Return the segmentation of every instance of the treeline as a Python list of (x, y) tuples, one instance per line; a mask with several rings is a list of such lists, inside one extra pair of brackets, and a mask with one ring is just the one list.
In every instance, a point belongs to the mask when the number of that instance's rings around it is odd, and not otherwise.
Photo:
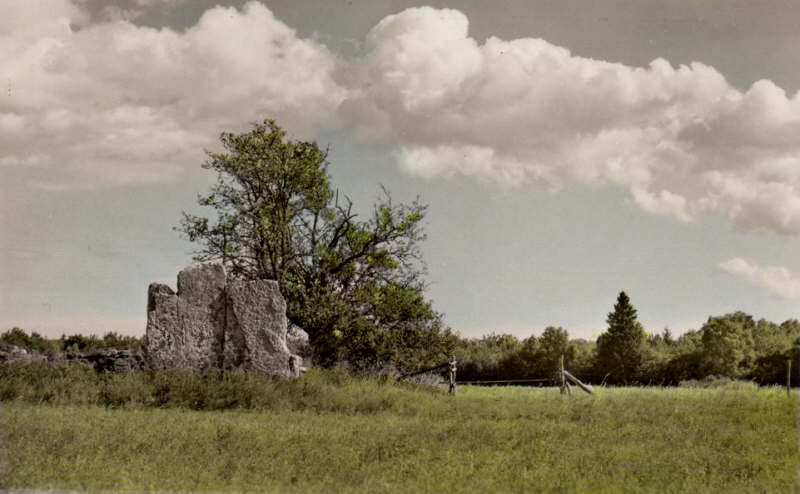
[(676, 385), (684, 381), (701, 380), (711, 376), (751, 380), (763, 385), (785, 383), (788, 363), (791, 359), (792, 381), (800, 383), (800, 322), (792, 318), (779, 324), (740, 312), (710, 318), (700, 329), (689, 331), (675, 338), (667, 328), (660, 334), (650, 334), (644, 331), (636, 319), (636, 311), (623, 291), (608, 319), (608, 329), (594, 342), (578, 339), (570, 339), (567, 331), (559, 327), (547, 327), (539, 337), (533, 336), (521, 340), (514, 336), (493, 334), (479, 339), (459, 339), (455, 352), (459, 362), (459, 380), (509, 380), (547, 378), (552, 376), (560, 369), (560, 357), (564, 356), (565, 368), (583, 380), (596, 384)]
[[(800, 321), (791, 318), (779, 324), (739, 312), (709, 318), (700, 329), (689, 331), (676, 338), (666, 329), (656, 334), (646, 333), (637, 319), (637, 311), (623, 291), (607, 319), (607, 328), (596, 341), (570, 338), (567, 330), (560, 327), (547, 327), (541, 335), (520, 339), (512, 335), (491, 334), (478, 339), (463, 338), (450, 331), (398, 330), (386, 333), (384, 339), (362, 338), (349, 341), (350, 348), (361, 348), (371, 359), (388, 363), (404, 373), (442, 362), (453, 353), (458, 358), (458, 381), (542, 380), (541, 384), (548, 385), (560, 367), (560, 360), (563, 356), (565, 368), (584, 381), (595, 384), (628, 385), (677, 385), (682, 382), (705, 379), (710, 376), (748, 380), (764, 385), (785, 383), (787, 368), (790, 360), (793, 383), (800, 383)], [(0, 334), (0, 344), (13, 345), (34, 351), (89, 351), (102, 348), (132, 348), (142, 345), (141, 338), (109, 332), (103, 336), (74, 334), (56, 339), (47, 339), (35, 332), (29, 334), (18, 327)], [(349, 369), (370, 371), (350, 365), (343, 359)], [(355, 352), (351, 349), (347, 356), (351, 358)], [(372, 370), (386, 370), (372, 366)]]
[(107, 332), (101, 337), (93, 334), (86, 336), (79, 334), (68, 335), (64, 334), (58, 339), (48, 339), (36, 332), (28, 333), (21, 328), (15, 327), (0, 335), (0, 343), (17, 346), (24, 349), (43, 353), (49, 351), (76, 351), (83, 352), (105, 348), (115, 348), (119, 349), (139, 347), (142, 343), (142, 339), (137, 337), (122, 335), (113, 331)]

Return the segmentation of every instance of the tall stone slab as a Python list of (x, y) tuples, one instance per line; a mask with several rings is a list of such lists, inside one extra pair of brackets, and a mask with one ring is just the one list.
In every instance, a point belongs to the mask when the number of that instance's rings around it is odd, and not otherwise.
[(230, 281), (226, 287), (227, 299), (226, 330), (225, 334), (224, 355), (225, 367), (241, 369), (265, 374), (291, 376), (292, 372), (290, 368), (290, 353), (286, 343), (287, 333), (286, 304), (276, 281), (268, 280), (256, 280), (254, 281)]
[(192, 266), (181, 271), (178, 275), (178, 290), (175, 294), (167, 285), (151, 283), (148, 292), (148, 317), (144, 350), (150, 367), (155, 369), (178, 368), (197, 371), (220, 367), (225, 325), (225, 291), (226, 279), (224, 269), (219, 265), (208, 264)]
[(148, 319), (143, 351), (148, 367), (156, 370), (174, 368), (196, 371), (205, 371), (211, 369), (235, 369), (282, 376), (298, 376), (302, 368), (303, 358), (292, 353), (287, 346), (286, 304), (275, 281), (263, 280), (248, 281), (228, 280), (221, 265), (197, 265), (185, 269), (178, 274), (177, 293), (164, 284), (151, 284), (148, 291)]

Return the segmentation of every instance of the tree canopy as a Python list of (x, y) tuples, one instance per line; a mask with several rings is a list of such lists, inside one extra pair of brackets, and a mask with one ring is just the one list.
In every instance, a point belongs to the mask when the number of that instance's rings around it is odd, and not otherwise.
[(247, 279), (275, 279), (287, 300), (288, 320), (308, 331), (317, 362), (324, 365), (343, 360), (360, 367), (389, 362), (411, 365), (445, 353), (452, 347), (440, 316), (423, 296), (425, 267), (418, 245), (426, 238), (421, 224), (427, 208), (417, 200), (409, 204), (394, 204), (386, 188), (366, 219), (360, 219), (351, 201), (332, 187), (326, 152), (315, 143), (293, 140), (273, 121), (268, 120), (241, 134), (222, 133), (223, 152), (209, 153), (204, 168), (217, 172), (217, 182), (197, 201), (216, 212), (216, 220), (184, 212), (179, 230), (199, 246), (194, 258), (200, 262), (220, 261), (232, 276)]

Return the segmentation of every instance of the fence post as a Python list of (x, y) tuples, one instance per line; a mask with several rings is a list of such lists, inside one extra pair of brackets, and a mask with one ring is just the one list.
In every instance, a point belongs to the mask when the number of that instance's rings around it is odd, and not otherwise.
[(453, 355), (449, 364), (449, 393), (455, 395), (456, 393), (456, 383), (457, 363), (455, 355)]
[(560, 358), (560, 371), (559, 373), (561, 382), (560, 385), (560, 390), (561, 394), (569, 394), (569, 389), (566, 382), (566, 377), (564, 373), (564, 358), (563, 353)]
[(788, 360), (787, 358), (787, 365), (786, 382), (787, 394), (790, 394), (791, 386), (791, 367), (792, 361), (790, 357)]

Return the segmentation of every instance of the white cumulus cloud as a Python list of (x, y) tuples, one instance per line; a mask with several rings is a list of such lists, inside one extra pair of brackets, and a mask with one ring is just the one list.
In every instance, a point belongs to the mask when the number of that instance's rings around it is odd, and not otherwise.
[(800, 95), (790, 96), (769, 81), (760, 81), (744, 92), (735, 89), (716, 69), (698, 62), (676, 67), (658, 58), (645, 67), (634, 67), (571, 55), (569, 50), (536, 38), (507, 40), (492, 37), (481, 43), (468, 35), (468, 18), (458, 11), (425, 7), (410, 9), (383, 19), (369, 32), (365, 55), (349, 66), (351, 92), (340, 108), (340, 115), (369, 139), (381, 139), (398, 150), (396, 154), (402, 168), (425, 177), (469, 176), (519, 186), (541, 183), (555, 188), (587, 184), (603, 184), (627, 189), (633, 202), (649, 213), (667, 215), (689, 223), (705, 213), (723, 215), (738, 229), (774, 231), (789, 234), (800, 233)]
[(726, 272), (738, 276), (742, 277), (752, 283), (778, 296), (789, 299), (800, 299), (800, 275), (795, 274), (786, 268), (778, 266), (767, 266), (763, 267), (757, 264), (741, 258), (734, 258), (720, 264), (719, 267)]
[[(241, 9), (215, 7), (205, 12), (197, 24), (183, 31), (142, 27), (127, 21), (124, 11), (108, 17), (119, 20), (91, 21), (83, 2), (64, 0), (6, 0), (0, 25), (0, 76), (0, 166), (47, 187), (137, 183), (166, 180), (203, 159), (202, 149), (215, 146), (219, 131), (247, 129), (248, 123), (272, 116), (295, 134), (311, 137), (318, 125), (335, 126), (384, 145), (407, 172), (431, 179), (464, 176), (512, 186), (558, 188), (598, 185), (620, 188), (641, 210), (690, 222), (709, 214), (725, 217), (738, 230), (800, 234), (800, 99), (764, 79), (742, 91), (730, 85), (718, 70), (699, 62), (677, 66), (659, 58), (642, 68), (576, 56), (567, 49), (537, 38), (476, 40), (469, 35), (469, 19), (459, 11), (426, 7), (409, 9), (381, 20), (367, 35), (362, 53), (347, 61), (336, 57), (321, 42), (300, 37), (261, 3), (251, 1)], [(179, 5), (175, 0), (136, 0), (136, 6)]]
[(252, 122), (273, 116), (289, 129), (307, 134), (316, 123), (328, 119), (343, 97), (343, 90), (331, 78), (337, 60), (323, 45), (299, 37), (260, 3), (250, 2), (240, 9), (216, 7), (205, 12), (196, 25), (182, 32), (141, 27), (123, 20), (85, 24), (88, 17), (79, 5), (63, 0), (36, 1), (11, 0), (12, 9), (5, 9), (0, 26), (0, 52), (13, 55), (0, 58), (0, 79), (5, 87), (0, 102), (0, 167), (27, 167), (42, 185), (50, 187), (140, 183), (167, 179), (186, 166), (196, 166), (203, 157), (203, 149), (213, 147), (220, 131), (244, 129)]

